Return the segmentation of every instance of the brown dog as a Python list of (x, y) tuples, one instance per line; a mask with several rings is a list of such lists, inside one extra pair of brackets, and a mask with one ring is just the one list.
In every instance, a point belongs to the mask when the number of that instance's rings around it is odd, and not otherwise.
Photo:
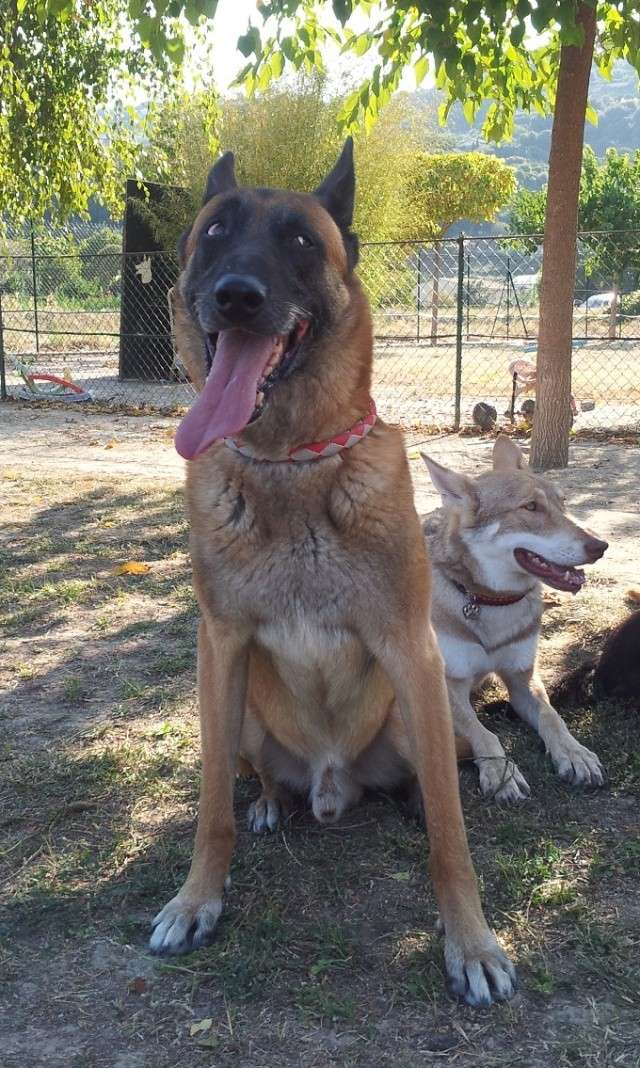
[(445, 959), (452, 990), (475, 1006), (512, 995), (515, 973), (483, 917), (460, 806), (455, 747), (442, 663), (428, 615), (430, 575), (401, 435), (376, 418), (370, 399), (372, 331), (368, 304), (354, 273), (358, 242), (350, 232), (355, 184), (350, 140), (333, 171), (313, 195), (236, 187), (231, 154), (224, 155), (210, 173), (204, 205), (183, 242), (183, 271), (177, 292), (176, 329), (180, 355), (201, 392), (178, 432), (176, 446), (188, 460), (187, 490), (195, 587), (202, 613), (197, 653), (203, 757), (200, 809), (193, 862), (184, 887), (156, 918), (150, 946), (157, 953), (181, 953), (209, 942), (218, 919), (234, 843), (233, 790), (238, 756), (248, 759), (262, 779), (263, 795), (250, 811), (250, 825), (257, 831), (276, 826), (288, 788), (307, 791), (318, 820), (336, 819), (367, 785), (390, 785), (417, 774), (425, 802), (434, 883), (445, 932)]

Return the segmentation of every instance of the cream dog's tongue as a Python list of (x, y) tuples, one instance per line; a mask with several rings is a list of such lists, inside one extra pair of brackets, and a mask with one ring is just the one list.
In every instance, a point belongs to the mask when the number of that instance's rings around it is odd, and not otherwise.
[(229, 329), (219, 332), (214, 360), (203, 389), (178, 427), (175, 438), (176, 449), (183, 458), (190, 460), (198, 456), (215, 441), (242, 430), (248, 423), (254, 410), (257, 388), (261, 375), (278, 340), (277, 336), (259, 336), (240, 329)]

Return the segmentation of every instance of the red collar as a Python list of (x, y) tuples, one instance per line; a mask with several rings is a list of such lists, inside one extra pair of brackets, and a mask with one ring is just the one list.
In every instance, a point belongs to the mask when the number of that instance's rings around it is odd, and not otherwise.
[(466, 599), (462, 609), (463, 616), (468, 619), (475, 618), (479, 615), (481, 606), (501, 607), (516, 604), (531, 593), (531, 588), (519, 594), (503, 595), (495, 593), (487, 594), (479, 592), (470, 592), (462, 583), (452, 580), (458, 591), (464, 595)]
[(234, 451), (259, 462), (280, 463), (302, 463), (325, 458), (332, 456), (345, 449), (350, 448), (366, 437), (376, 422), (377, 414), (374, 400), (370, 399), (369, 408), (366, 415), (355, 423), (351, 428), (323, 441), (303, 444), (291, 449), (285, 458), (273, 459), (256, 456), (251, 447), (236, 439), (229, 437), (224, 438), (225, 445)]

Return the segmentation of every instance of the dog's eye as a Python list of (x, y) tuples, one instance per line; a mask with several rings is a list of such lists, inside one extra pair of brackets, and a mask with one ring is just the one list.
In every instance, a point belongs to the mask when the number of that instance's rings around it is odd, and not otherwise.
[(307, 236), (302, 234), (297, 234), (294, 239), (295, 243), (302, 247), (307, 248), (312, 247), (313, 243)]
[(536, 501), (530, 501), (522, 506), (527, 510), (533, 512), (537, 511), (538, 506)]
[(225, 231), (225, 227), (223, 223), (216, 220), (209, 225), (207, 232), (208, 236), (212, 236), (213, 237), (222, 235)]

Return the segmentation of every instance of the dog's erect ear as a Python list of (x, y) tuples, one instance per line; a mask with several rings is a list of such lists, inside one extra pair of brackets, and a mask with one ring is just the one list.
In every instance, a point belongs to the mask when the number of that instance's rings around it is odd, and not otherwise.
[(237, 188), (237, 184), (234, 167), (234, 154), (231, 152), (226, 152), (220, 157), (212, 167), (209, 173), (203, 199), (203, 204), (205, 204), (215, 195)]
[(473, 481), (467, 476), (449, 469), (441, 465), (424, 453), (420, 453), (430, 474), (433, 485), (440, 494), (444, 506), (460, 508), (475, 500)]
[(497, 438), (493, 450), (493, 467), (494, 471), (510, 471), (522, 469), (526, 466), (525, 458), (518, 444), (512, 439), (506, 435), (500, 434)]
[(316, 190), (314, 195), (318, 198), (342, 231), (347, 231), (352, 224), (353, 218), (355, 195), (355, 174), (353, 156), (353, 139), (349, 136), (345, 142), (340, 156), (333, 169)]

